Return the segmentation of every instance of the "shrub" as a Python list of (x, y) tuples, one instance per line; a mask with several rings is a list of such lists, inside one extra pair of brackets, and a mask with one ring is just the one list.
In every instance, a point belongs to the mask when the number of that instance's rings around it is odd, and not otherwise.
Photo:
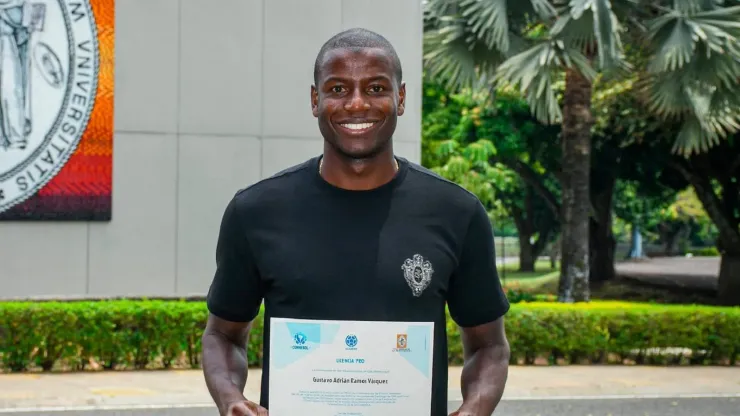
[[(7, 372), (47, 370), (132, 369), (187, 367), (200, 367), (201, 338), (207, 315), (203, 301), (148, 301), (116, 300), (111, 301), (59, 302), (0, 302), (0, 369)], [(607, 363), (736, 365), (740, 354), (740, 308), (638, 304), (622, 302), (594, 302), (574, 305), (549, 302), (522, 302), (514, 305), (506, 319), (506, 328), (512, 351), (512, 364), (551, 363)], [(250, 337), (248, 359), (250, 366), (261, 366), (262, 324), (259, 318)], [(462, 347), (458, 330), (452, 321), (448, 319), (449, 364), (462, 364)], [(655, 350), (671, 348), (667, 353), (655, 354)]]
[(716, 247), (712, 246), (712, 247), (697, 248), (693, 249), (687, 251), (687, 253), (697, 257), (717, 257), (721, 255)]

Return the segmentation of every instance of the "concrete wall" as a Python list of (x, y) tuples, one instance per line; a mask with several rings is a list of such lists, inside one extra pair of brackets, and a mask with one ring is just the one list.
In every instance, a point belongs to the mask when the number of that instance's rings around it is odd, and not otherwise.
[(421, 0), (373, 0), (372, 7), (364, 0), (116, 0), (116, 77), (113, 194), (113, 220), (108, 223), (0, 223), (0, 298), (80, 296), (159, 296), (204, 294), (212, 277), (217, 230), (223, 209), (236, 190), (321, 152), (322, 144), (316, 121), (311, 115), (309, 95), (314, 59), (322, 43), (340, 30), (361, 25), (387, 36), (397, 49), (403, 65), (408, 94), (407, 111), (400, 121), (395, 141), (397, 154), (418, 162), (420, 158), (421, 85)]

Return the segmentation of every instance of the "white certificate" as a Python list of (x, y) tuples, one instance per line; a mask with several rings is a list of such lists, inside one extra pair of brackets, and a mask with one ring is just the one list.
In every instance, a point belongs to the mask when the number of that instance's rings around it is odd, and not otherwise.
[(269, 416), (291, 416), (300, 415), (323, 416), (350, 416), (429, 415), (431, 407), (431, 392), (434, 322), (324, 321), (271, 318), (269, 373)]

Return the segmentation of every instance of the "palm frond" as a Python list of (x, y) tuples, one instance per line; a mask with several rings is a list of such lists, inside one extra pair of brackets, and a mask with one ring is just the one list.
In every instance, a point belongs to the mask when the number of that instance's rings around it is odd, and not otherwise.
[(500, 65), (496, 72), (496, 81), (500, 87), (513, 86), (518, 86), (520, 91), (526, 98), (536, 118), (544, 123), (552, 124), (560, 122), (562, 118), (561, 108), (555, 95), (554, 82), (554, 75), (561, 72), (563, 68), (574, 68), (590, 81), (594, 80), (597, 74), (591, 66), (588, 59), (579, 49), (568, 47), (561, 41), (550, 41), (540, 43), (525, 51), (510, 58)]
[(429, 75), (449, 88), (457, 89), (467, 87), (478, 89), (485, 88), (488, 76), (494, 72), (496, 67), (507, 58), (527, 48), (529, 43), (522, 35), (524, 27), (530, 19), (538, 17), (544, 19), (553, 17), (556, 11), (547, 0), (430, 0), (425, 4), (424, 63)]
[(461, 16), (466, 19), (472, 33), (489, 49), (496, 49), (505, 54), (509, 48), (509, 32), (507, 0), (462, 0), (461, 5)]
[(626, 63), (623, 58), (623, 48), (620, 38), (620, 23), (612, 9), (612, 2), (608, 0), (570, 0), (569, 5), (559, 17), (551, 30), (551, 37), (561, 39), (582, 50), (586, 53), (595, 57), (599, 67), (603, 69), (617, 67), (625, 67)]
[(701, 1), (675, 0), (673, 9), (648, 22), (647, 38), (652, 46), (651, 59), (640, 82), (640, 90), (650, 111), (663, 119), (682, 120), (682, 127), (674, 145), (674, 151), (687, 155), (708, 150), (723, 138), (740, 130), (740, 54), (740, 7), (717, 7), (720, 2), (713, 0)]
[(685, 119), (675, 140), (672, 150), (674, 153), (681, 154), (685, 156), (689, 156), (694, 153), (702, 153), (707, 152), (710, 148), (718, 143), (718, 136), (706, 132), (702, 127), (701, 123), (696, 117), (690, 117)]
[(537, 17), (544, 22), (548, 22), (557, 16), (557, 10), (550, 0), (509, 0), (509, 8), (511, 11), (511, 17), (520, 18), (525, 16), (529, 16), (533, 18)]
[(483, 80), (482, 75), (493, 72), (498, 65), (506, 59), (506, 55), (498, 49), (491, 49), (476, 40), (466, 29), (465, 22), (453, 17), (446, 17), (441, 19), (446, 23), (439, 28), (424, 33), (424, 65), (430, 77), (437, 80), (448, 88), (457, 90), (466, 87), (476, 88)]
[(666, 13), (648, 23), (649, 29), (647, 36), (649, 42), (656, 45), (652, 59), (648, 67), (649, 72), (673, 71), (682, 67), (698, 56), (697, 51), (702, 46), (702, 53), (707, 56), (714, 54), (729, 54), (736, 58), (740, 57), (740, 10), (740, 6), (713, 10), (693, 12), (683, 12), (677, 9)]
[(673, 6), (672, 4), (672, 8), (682, 13), (695, 13), (704, 10), (711, 10), (723, 6), (725, 2), (724, 0), (672, 0)]

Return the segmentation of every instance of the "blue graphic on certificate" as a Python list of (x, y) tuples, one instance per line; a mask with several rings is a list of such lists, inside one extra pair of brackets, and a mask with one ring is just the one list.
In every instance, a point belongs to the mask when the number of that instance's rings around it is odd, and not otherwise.
[(277, 318), (271, 318), (269, 374), (270, 416), (292, 416), (299, 414), (329, 416), (387, 416), (391, 414), (430, 415), (434, 322), (323, 321)]

